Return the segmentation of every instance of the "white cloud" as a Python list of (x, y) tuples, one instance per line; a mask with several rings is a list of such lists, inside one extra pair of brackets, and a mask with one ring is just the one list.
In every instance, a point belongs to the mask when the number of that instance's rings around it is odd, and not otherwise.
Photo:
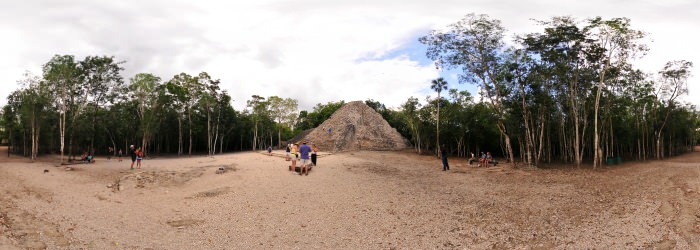
[[(651, 33), (650, 52), (638, 65), (648, 72), (656, 72), (666, 61), (684, 59), (700, 64), (700, 53), (692, 44), (699, 40), (693, 30), (700, 25), (698, 2), (685, 0), (667, 1), (556, 1), (456, 0), (442, 1), (412, 0), (399, 2), (362, 0), (334, 1), (313, 0), (291, 1), (266, 0), (260, 1), (85, 1), (20, 1), (0, 3), (0, 52), (4, 60), (0, 61), (0, 83), (6, 88), (0, 88), (0, 106), (26, 69), (39, 75), (41, 66), (55, 54), (74, 54), (78, 60), (88, 55), (113, 55), (125, 61), (125, 80), (139, 72), (152, 72), (167, 80), (182, 71), (193, 75), (206, 70), (213, 78), (219, 78), (235, 100), (234, 106), (240, 110), (251, 95), (291, 97), (299, 100), (302, 109), (308, 109), (317, 103), (341, 100), (347, 101), (373, 99), (395, 107), (412, 95), (421, 99), (430, 93), (429, 82), (439, 74), (431, 65), (422, 65), (409, 57), (390, 53), (412, 42), (430, 29), (443, 27), (458, 20), (467, 13), (484, 13), (503, 21), (503, 25), (512, 33), (540, 31), (529, 18), (542, 20), (559, 15), (570, 15), (582, 18), (597, 16), (631, 18), (634, 27)], [(691, 95), (687, 98), (700, 106), (700, 87), (695, 76), (691, 81)], [(446, 76), (452, 87), (456, 85), (451, 76)]]

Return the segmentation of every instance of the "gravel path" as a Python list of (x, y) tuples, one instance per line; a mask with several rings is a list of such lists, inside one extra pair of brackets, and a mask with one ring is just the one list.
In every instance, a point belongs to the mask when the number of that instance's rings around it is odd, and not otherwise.
[[(98, 158), (94, 165), (73, 165), (73, 172), (46, 162), (29, 163), (19, 159), (0, 160), (0, 249), (700, 249), (700, 152), (663, 161), (625, 164), (596, 171), (566, 167), (535, 170), (513, 169), (506, 164), (490, 168), (477, 168), (467, 165), (465, 160), (451, 159), (451, 171), (443, 172), (437, 158), (404, 152), (350, 152), (324, 156), (307, 177), (289, 172), (281, 151), (272, 156), (256, 153), (241, 153), (207, 157), (146, 159), (141, 170), (128, 171), (128, 163)], [(227, 170), (222, 174), (215, 173), (221, 166)]]

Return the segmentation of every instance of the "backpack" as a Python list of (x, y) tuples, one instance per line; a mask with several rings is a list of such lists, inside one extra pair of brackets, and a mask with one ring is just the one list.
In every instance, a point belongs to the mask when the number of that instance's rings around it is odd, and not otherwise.
[(138, 151), (137, 156), (139, 157), (143, 157), (143, 151)]

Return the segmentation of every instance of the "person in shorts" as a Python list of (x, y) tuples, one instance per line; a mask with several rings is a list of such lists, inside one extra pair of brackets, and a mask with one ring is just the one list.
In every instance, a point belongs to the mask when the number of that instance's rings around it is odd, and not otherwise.
[(141, 162), (143, 158), (143, 152), (140, 146), (136, 151), (136, 155), (137, 167), (139, 170), (141, 167)]
[(310, 157), (311, 147), (305, 142), (304, 141), (302, 145), (299, 149), (299, 152), (301, 160), (300, 165), (300, 175), (304, 174), (308, 176), (308, 166), (310, 162)]
[(290, 150), (291, 155), (290, 155), (292, 163), (290, 166), (289, 170), (291, 171), (295, 171), (297, 159), (298, 158), (297, 155), (298, 144), (293, 144)]

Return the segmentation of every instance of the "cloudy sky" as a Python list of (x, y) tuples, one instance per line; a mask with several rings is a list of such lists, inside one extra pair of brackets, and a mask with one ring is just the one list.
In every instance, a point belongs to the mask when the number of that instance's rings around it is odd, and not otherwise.
[[(541, 31), (531, 19), (545, 20), (554, 16), (569, 15), (579, 18), (600, 16), (604, 18), (627, 17), (631, 19), (633, 28), (649, 32), (646, 42), (652, 50), (635, 64), (646, 72), (657, 72), (667, 61), (684, 59), (696, 63), (695, 76), (700, 67), (699, 28), (700, 22), (700, 0), (537, 0), (531, 1), (509, 0), (408, 0), (398, 1), (366, 0), (311, 0), (197, 1), (145, 0), (136, 1), (56, 0), (0, 1), (0, 105), (6, 104), (6, 96), (15, 89), (25, 70), (41, 75), (41, 66), (56, 54), (73, 54), (79, 60), (89, 55), (109, 55), (125, 61), (123, 76), (127, 79), (140, 72), (154, 73), (166, 81), (181, 72), (196, 74), (204, 70), (219, 80), (234, 98), (234, 108), (243, 108), (251, 95), (290, 97), (299, 100), (301, 109), (309, 109), (317, 103), (341, 100), (348, 101), (374, 99), (394, 108), (411, 96), (423, 99), (432, 92), (428, 82), (443, 74), (451, 88), (475, 90), (473, 86), (458, 84), (454, 74), (437, 71), (431, 62), (425, 58), (425, 48), (416, 41), (418, 37), (457, 21), (468, 13), (487, 14), (501, 21), (511, 35)], [(694, 76), (690, 81), (690, 95), (684, 99), (700, 106), (700, 77)]]

